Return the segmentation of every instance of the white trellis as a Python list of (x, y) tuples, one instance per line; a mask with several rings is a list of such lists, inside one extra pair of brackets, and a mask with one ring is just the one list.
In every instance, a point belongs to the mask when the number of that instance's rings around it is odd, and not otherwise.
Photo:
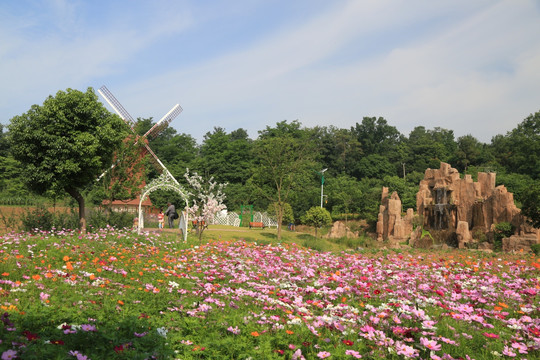
[(212, 224), (227, 225), (239, 227), (240, 225), (240, 219), (239, 215), (233, 212), (231, 212), (226, 214), (220, 213), (215, 214), (212, 220)]
[[(142, 203), (148, 196), (152, 192), (159, 189), (166, 190), (171, 190), (176, 192), (181, 195), (185, 202), (185, 208), (189, 207), (187, 194), (170, 172), (165, 168), (165, 172), (144, 187), (140, 199), (139, 206), (139, 210), (138, 233), (140, 234), (144, 226), (144, 221)], [(187, 239), (187, 230), (188, 216), (187, 211), (181, 211), (179, 222), (179, 227), (182, 231), (185, 242)]]
[(263, 223), (265, 227), (277, 227), (277, 221), (271, 217), (265, 212), (264, 213), (258, 212), (253, 213), (253, 218), (254, 222), (261, 222)]

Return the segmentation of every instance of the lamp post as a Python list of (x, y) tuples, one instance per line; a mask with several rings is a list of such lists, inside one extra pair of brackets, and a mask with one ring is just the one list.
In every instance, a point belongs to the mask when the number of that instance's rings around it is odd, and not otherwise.
[(328, 170), (328, 168), (325, 168), (319, 172), (321, 175), (321, 198), (320, 207), (323, 208), (323, 199), (324, 195), (323, 195), (324, 177), (324, 172)]

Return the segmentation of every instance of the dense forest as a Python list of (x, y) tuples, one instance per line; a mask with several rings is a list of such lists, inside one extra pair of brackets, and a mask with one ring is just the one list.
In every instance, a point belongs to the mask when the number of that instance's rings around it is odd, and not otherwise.
[[(251, 139), (243, 128), (228, 132), (218, 126), (207, 132), (200, 145), (190, 134), (179, 133), (171, 126), (150, 142), (150, 146), (175, 177), (181, 182), (187, 169), (226, 184), (226, 204), (229, 210), (238, 211), (242, 205), (251, 205), (258, 210), (272, 209), (271, 204), (277, 201), (289, 204), (296, 222), (310, 207), (321, 205), (321, 185), (324, 181), (324, 205), (336, 219), (352, 213), (372, 224), (376, 219), (383, 185), (399, 192), (404, 208), (415, 207), (415, 195), (426, 168), (439, 168), (440, 162), (447, 162), (464, 174), (472, 174), (474, 179), (478, 171), (497, 172), (497, 184), (503, 184), (513, 193), (518, 207), (527, 203), (537, 210), (540, 190), (540, 111), (525, 118), (515, 129), (506, 134), (493, 137), (490, 143), (482, 143), (470, 134), (455, 138), (453, 130), (441, 128), (428, 129), (419, 125), (406, 136), (382, 118), (365, 117), (348, 130), (330, 126), (306, 128), (298, 121), (281, 121), (260, 131), (256, 139)], [(20, 175), (21, 164), (10, 154), (10, 136), (8, 128), (0, 125), (0, 203), (23, 203), (33, 197), (25, 187)], [(180, 202), (172, 193), (155, 192), (151, 197), (155, 204), (162, 207), (169, 200)], [(138, 119), (135, 130), (143, 135), (154, 123), (152, 119)], [(151, 179), (159, 174), (150, 166), (146, 166), (147, 179)], [(88, 188), (86, 194), (90, 200), (99, 203), (92, 195), (95, 189)], [(49, 196), (58, 202), (64, 197), (60, 192)]]

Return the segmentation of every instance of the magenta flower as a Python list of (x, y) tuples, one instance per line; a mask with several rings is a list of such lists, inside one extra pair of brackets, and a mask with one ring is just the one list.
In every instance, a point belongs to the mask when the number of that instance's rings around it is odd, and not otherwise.
[(323, 359), (327, 358), (331, 356), (331, 353), (330, 353), (326, 351), (322, 351), (317, 354), (317, 356), (318, 358)]

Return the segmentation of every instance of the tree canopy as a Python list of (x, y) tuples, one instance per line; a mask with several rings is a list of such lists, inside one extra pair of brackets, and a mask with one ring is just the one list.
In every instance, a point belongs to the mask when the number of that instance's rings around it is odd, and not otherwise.
[(57, 92), (56, 96), (49, 96), (42, 105), (33, 105), (28, 112), (12, 118), (9, 126), (11, 151), (15, 159), (21, 162), (24, 182), (32, 191), (41, 194), (51, 190), (58, 193), (64, 191), (77, 200), (82, 230), (85, 230), (84, 198), (82, 192), (88, 186), (107, 168), (111, 165), (114, 152), (127, 134), (126, 126), (118, 116), (112, 114), (99, 102), (92, 88), (88, 88), (86, 92), (69, 89)]

